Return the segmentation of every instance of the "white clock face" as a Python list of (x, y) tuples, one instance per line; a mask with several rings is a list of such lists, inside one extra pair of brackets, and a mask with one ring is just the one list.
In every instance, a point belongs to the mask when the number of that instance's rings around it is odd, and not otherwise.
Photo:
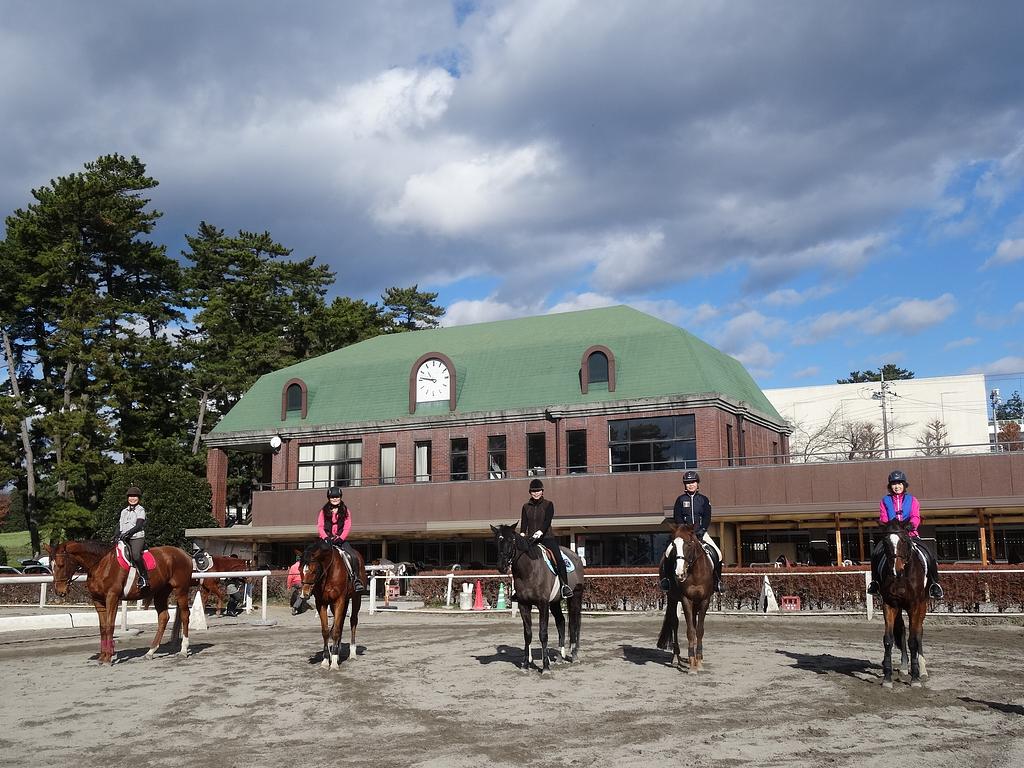
[(437, 359), (429, 359), (420, 366), (416, 373), (416, 396), (417, 402), (429, 402), (450, 399), (450, 375), (447, 366), (441, 361)]

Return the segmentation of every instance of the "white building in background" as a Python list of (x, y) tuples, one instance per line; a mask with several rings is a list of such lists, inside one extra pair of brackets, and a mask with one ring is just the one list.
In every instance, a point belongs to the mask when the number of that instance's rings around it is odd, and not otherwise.
[(795, 428), (790, 438), (791, 453), (796, 462), (805, 451), (827, 460), (847, 448), (839, 434), (859, 425), (871, 424), (880, 437), (883, 431), (882, 405), (885, 404), (890, 457), (906, 457), (924, 454), (921, 446), (926, 430), (935, 435), (934, 423), (940, 421), (951, 453), (974, 453), (986, 450), (991, 438), (985, 377), (981, 374), (920, 378), (886, 382), (884, 396), (880, 382), (828, 385), (764, 390), (765, 395), (783, 418)]

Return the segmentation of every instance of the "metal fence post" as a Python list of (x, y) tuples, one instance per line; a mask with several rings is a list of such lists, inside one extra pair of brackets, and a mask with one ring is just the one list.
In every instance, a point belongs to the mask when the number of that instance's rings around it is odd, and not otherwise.
[(368, 610), (370, 615), (373, 615), (376, 611), (376, 582), (379, 577), (375, 575), (370, 577), (369, 586), (370, 591), (369, 598), (369, 603)]
[(868, 587), (870, 586), (871, 578), (870, 572), (864, 572), (865, 584), (865, 591), (866, 607), (867, 619), (870, 621), (873, 617), (873, 599), (872, 595), (868, 593)]

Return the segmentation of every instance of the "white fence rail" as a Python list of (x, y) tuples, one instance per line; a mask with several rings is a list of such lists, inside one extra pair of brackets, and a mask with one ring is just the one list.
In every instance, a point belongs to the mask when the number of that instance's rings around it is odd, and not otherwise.
[[(192, 577), (197, 580), (229, 578), (262, 578), (261, 622), (267, 623), (268, 578), (273, 574), (268, 570), (251, 570), (253, 571), (193, 572)], [(40, 589), (38, 607), (43, 608), (47, 607), (48, 586), (54, 582), (53, 575), (22, 575), (0, 577), (0, 585), (15, 585), (38, 584)], [(245, 612), (249, 615), (253, 610), (253, 606), (251, 584), (247, 583), (245, 594)], [(128, 601), (122, 601), (122, 629), (128, 629)], [(88, 577), (84, 574), (78, 574), (72, 578), (76, 582), (84, 582)], [(142, 610), (142, 601), (137, 601), (135, 610)]]

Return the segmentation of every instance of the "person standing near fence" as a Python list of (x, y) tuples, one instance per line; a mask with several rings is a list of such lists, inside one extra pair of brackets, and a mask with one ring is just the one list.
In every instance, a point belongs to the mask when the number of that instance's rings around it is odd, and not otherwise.
[[(715, 592), (721, 592), (722, 553), (709, 534), (712, 510), (709, 498), (699, 492), (700, 477), (696, 471), (688, 470), (683, 475), (684, 493), (677, 497), (674, 505), (673, 518), (675, 525), (691, 525), (698, 539), (713, 552), (715, 587)], [(663, 556), (660, 567), (660, 587), (667, 592), (671, 585), (671, 577), (668, 571), (668, 559)]]
[[(929, 597), (940, 600), (944, 594), (939, 581), (936, 559), (932, 552), (920, 543), (920, 536), (918, 530), (921, 520), (919, 500), (908, 492), (909, 485), (906, 474), (900, 470), (894, 470), (888, 475), (887, 494), (880, 500), (879, 513), (879, 522), (883, 527), (893, 520), (909, 521), (911, 528), (908, 534), (914, 542), (916, 547), (924, 553), (927, 562), (928, 586)], [(871, 558), (871, 570), (872, 580), (867, 590), (868, 594), (877, 595), (879, 591), (879, 565), (884, 552), (884, 542), (879, 538), (872, 547)]]
[(301, 584), (301, 552), (297, 552), (295, 561), (290, 567), (287, 574), (286, 589), (291, 590), (290, 601), (292, 608), (292, 614), (295, 615), (302, 612), (302, 606), (307, 604), (302, 601), (300, 596)]

